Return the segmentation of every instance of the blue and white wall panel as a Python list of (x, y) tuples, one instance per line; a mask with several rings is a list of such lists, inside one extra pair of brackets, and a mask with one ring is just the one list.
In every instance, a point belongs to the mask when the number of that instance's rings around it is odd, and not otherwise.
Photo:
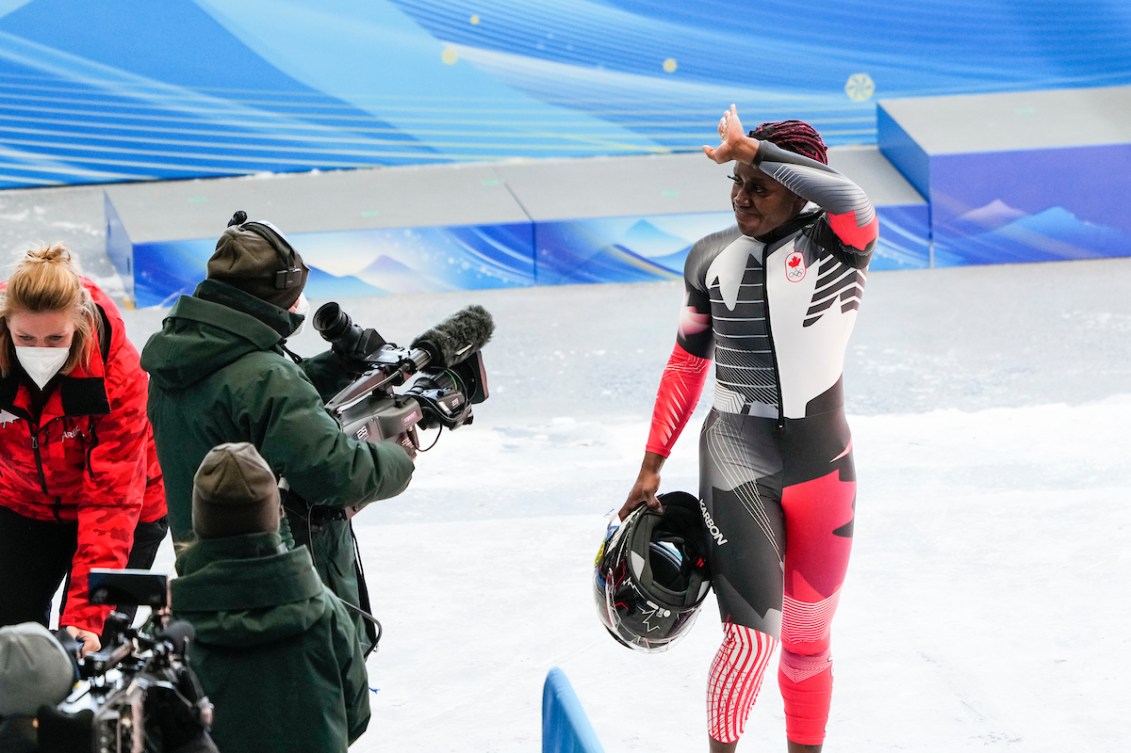
[(933, 247), (933, 266), (1050, 261), (1131, 256), (1131, 214), (1125, 209), (1131, 190), (1131, 86), (882, 101), (879, 108), (879, 148), (930, 204), (930, 235)]
[(0, 188), (349, 169), (374, 166), (689, 152), (711, 136), (710, 125), (732, 101), (748, 123), (799, 117), (814, 124), (830, 145), (875, 144), (877, 99), (1131, 84), (1131, 3), (1082, 0), (807, 0), (766, 0), (750, 7), (727, 0), (659, 3), (649, 0), (109, 0), (0, 0)]

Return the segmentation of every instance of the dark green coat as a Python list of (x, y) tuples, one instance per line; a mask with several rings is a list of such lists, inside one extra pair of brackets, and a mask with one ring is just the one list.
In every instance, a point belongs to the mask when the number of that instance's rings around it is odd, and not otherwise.
[[(414, 465), (405, 450), (393, 441), (365, 442), (345, 434), (324, 409), (324, 400), (350, 382), (329, 351), (296, 365), (282, 350), (283, 338), (295, 330), (302, 318), (224, 283), (206, 279), (192, 296), (178, 298), (159, 332), (152, 335), (142, 351), (141, 365), (150, 375), (148, 409), (166, 489), (172, 535), (176, 543), (192, 537), (192, 479), (206, 453), (219, 443), (244, 441), (252, 443), (275, 472), (286, 479), (291, 490), (312, 505), (344, 508), (394, 496), (407, 487)], [(359, 606), (359, 588), (354, 568), (354, 547), (348, 520), (331, 521), (309, 532), (314, 560), (324, 582), (342, 599)], [(358, 620), (359, 639), (365, 642), (364, 625)], [(284, 539), (290, 541), (290, 526), (284, 526)], [(292, 522), (306, 532), (302, 520)]]
[(370, 717), (368, 676), (350, 614), (344, 605), (320, 581), (305, 547), (287, 550), (277, 532), (198, 541), (185, 549), (176, 562), (179, 576), (171, 582), (171, 608), (174, 619), (191, 622), (195, 635), (189, 647), (189, 664), (215, 708), (212, 735), (220, 751), (246, 753), (341, 753), (366, 730)]

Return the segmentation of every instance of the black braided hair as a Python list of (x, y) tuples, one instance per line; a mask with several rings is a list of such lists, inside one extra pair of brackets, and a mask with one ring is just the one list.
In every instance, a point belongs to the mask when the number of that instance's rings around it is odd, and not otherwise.
[(751, 137), (760, 140), (769, 141), (781, 148), (812, 159), (827, 165), (827, 148), (819, 134), (808, 124), (799, 120), (780, 121), (763, 123), (747, 134)]

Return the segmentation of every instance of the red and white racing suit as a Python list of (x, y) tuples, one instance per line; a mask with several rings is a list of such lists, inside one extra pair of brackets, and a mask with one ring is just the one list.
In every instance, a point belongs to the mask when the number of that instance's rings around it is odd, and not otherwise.
[(827, 166), (761, 141), (756, 164), (764, 172), (810, 202), (799, 216), (760, 239), (742, 235), (736, 227), (704, 237), (694, 245), (685, 263), (685, 296), (675, 348), (661, 380), (647, 450), (667, 456), (696, 406), (712, 359), (715, 363), (715, 400), (700, 434), (700, 504), (712, 544), (709, 564), (726, 636), (712, 666), (708, 690), (709, 734), (718, 741), (733, 742), (740, 737), (771, 655), (780, 640), (779, 682), (785, 705), (788, 739), (801, 744), (823, 743), (831, 693), (830, 627), (850, 553), (855, 499), (855, 475), (849, 429), (845, 419), (842, 377), (845, 350), (856, 319), (879, 226), (871, 202), (857, 185)]

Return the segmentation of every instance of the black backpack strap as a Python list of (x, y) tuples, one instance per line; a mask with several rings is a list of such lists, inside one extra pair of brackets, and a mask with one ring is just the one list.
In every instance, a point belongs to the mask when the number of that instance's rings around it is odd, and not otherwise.
[(108, 363), (112, 333), (112, 329), (110, 321), (104, 309), (99, 305), (95, 303), (95, 307), (100, 315), (102, 324), (100, 340), (100, 350), (104, 366)]

